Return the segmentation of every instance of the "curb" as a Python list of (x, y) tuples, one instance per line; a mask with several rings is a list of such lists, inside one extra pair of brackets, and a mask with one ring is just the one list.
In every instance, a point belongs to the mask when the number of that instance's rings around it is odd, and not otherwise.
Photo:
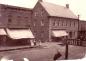
[(38, 48), (42, 48), (42, 45), (41, 47), (39, 46), (28, 46), (24, 47), (14, 48), (10, 49), (12, 48), (4, 49), (0, 50), (0, 52), (9, 51), (18, 50), (27, 49)]
[(27, 49), (31, 47), (19, 47), (21, 48), (16, 48), (12, 49), (14, 48), (10, 49), (11, 48), (7, 49), (4, 49), (0, 50), (0, 52), (9, 51), (16, 50)]

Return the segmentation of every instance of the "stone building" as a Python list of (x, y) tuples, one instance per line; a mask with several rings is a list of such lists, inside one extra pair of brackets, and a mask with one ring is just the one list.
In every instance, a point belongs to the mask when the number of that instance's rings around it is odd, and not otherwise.
[[(11, 44), (12, 41), (13, 44), (22, 43), (26, 43), (29, 42), (25, 39), (31, 38), (34, 38), (32, 34), (30, 24), (31, 24), (31, 20), (32, 16), (31, 17), (32, 11), (32, 10), (28, 8), (18, 7), (9, 5), (1, 4), (0, 5), (0, 23), (2, 23), (2, 24), (5, 28), (4, 29), (6, 33), (8, 38), (7, 39), (6, 43)], [(26, 40), (24, 41), (20, 39), (24, 39)], [(16, 40), (18, 41), (13, 41)]]
[[(32, 9), (19, 7), (13, 6), (2, 4), (0, 4), (0, 22), (3, 24), (1, 25), (5, 27), (4, 30), (5, 31), (8, 38), (6, 43), (10, 43), (11, 45), (11, 41), (13, 43), (28, 43), (27, 39), (28, 40), (30, 38), (34, 39), (33, 38), (35, 37), (35, 40), (38, 41), (43, 41), (41, 42), (50, 41), (59, 41), (65, 36), (67, 36), (68, 39), (77, 39), (78, 27), (79, 29), (78, 25), (79, 21), (77, 16), (70, 10), (69, 5), (70, 4), (66, 4), (65, 8), (64, 6), (61, 6), (50, 3), (46, 2), (41, 1), (43, 0), (38, 0), (38, 1), (34, 8)], [(24, 41), (20, 39), (25, 39), (25, 41)], [(15, 40), (17, 41), (14, 41)]]
[(39, 0), (39, 1), (36, 5), (33, 10), (32, 27), (33, 29), (35, 34), (36, 40), (47, 41), (54, 41), (54, 40), (58, 41), (60, 39), (57, 37), (67, 36), (68, 34), (68, 39), (76, 39), (78, 34), (77, 35), (78, 29), (78, 21), (79, 23), (78, 18), (71, 10), (70, 11), (69, 4), (66, 4), (65, 8), (64, 6), (61, 6), (50, 3), (46, 2), (44, 2), (41, 0)]

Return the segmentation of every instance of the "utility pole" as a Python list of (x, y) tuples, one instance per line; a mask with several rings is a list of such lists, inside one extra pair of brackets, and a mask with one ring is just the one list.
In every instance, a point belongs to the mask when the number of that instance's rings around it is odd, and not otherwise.
[(67, 61), (68, 57), (68, 46), (67, 39), (66, 37), (65, 46), (65, 58)]

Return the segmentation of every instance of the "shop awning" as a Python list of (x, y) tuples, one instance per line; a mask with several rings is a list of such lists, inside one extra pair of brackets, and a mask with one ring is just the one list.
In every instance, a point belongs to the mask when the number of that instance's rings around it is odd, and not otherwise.
[(54, 37), (58, 37), (67, 36), (69, 34), (65, 31), (61, 30), (54, 30), (53, 32), (52, 30), (52, 34)]
[(0, 30), (0, 35), (7, 35), (4, 29), (2, 27)]
[(21, 39), (30, 38), (34, 38), (34, 37), (30, 29), (7, 29), (7, 33), (10, 38), (15, 39)]

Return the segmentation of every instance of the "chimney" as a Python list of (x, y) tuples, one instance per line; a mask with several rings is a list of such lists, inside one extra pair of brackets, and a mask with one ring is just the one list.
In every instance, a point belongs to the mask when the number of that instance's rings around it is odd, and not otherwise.
[(66, 8), (69, 8), (69, 4), (66, 4)]
[(43, 2), (43, 0), (38, 0), (39, 2)]
[(80, 15), (78, 13), (78, 19), (80, 19)]

